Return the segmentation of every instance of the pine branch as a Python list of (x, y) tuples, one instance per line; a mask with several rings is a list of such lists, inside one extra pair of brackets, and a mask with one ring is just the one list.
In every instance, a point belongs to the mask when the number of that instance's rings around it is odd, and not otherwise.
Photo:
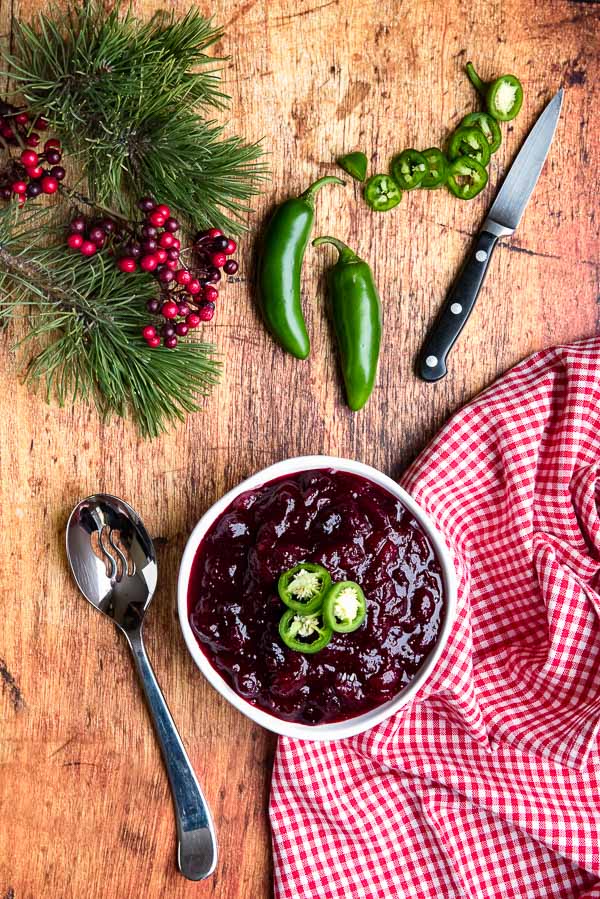
[(175, 349), (149, 348), (139, 334), (147, 319), (146, 302), (155, 296), (155, 283), (150, 276), (140, 273), (124, 277), (105, 253), (99, 253), (92, 260), (74, 254), (62, 245), (39, 247), (41, 227), (10, 207), (0, 211), (0, 318), (15, 317), (21, 307), (27, 310), (30, 328), (20, 346), (30, 347), (25, 378), (45, 385), (47, 400), (54, 396), (61, 405), (78, 399), (93, 400), (104, 418), (114, 414), (133, 417), (143, 436), (155, 437), (176, 419), (184, 420), (185, 414), (198, 410), (198, 397), (207, 395), (218, 380), (220, 365), (214, 358), (214, 346), (193, 339), (179, 344)]
[(221, 37), (223, 33), (194, 9), (178, 22), (172, 14), (158, 13), (146, 24), (136, 19), (130, 11), (120, 14), (117, 8), (106, 13), (99, 0), (87, 0), (81, 8), (72, 0), (66, 11), (53, 8), (30, 25), (18, 20), (13, 24), (14, 52), (5, 54), (12, 79), (33, 110), (45, 114), (59, 133), (67, 150), (76, 154), (94, 197), (128, 214), (139, 195), (148, 193), (173, 206), (191, 228), (215, 225), (232, 234), (242, 231), (250, 199), (257, 193), (266, 170), (260, 162), (261, 148), (235, 137), (224, 137), (222, 128), (194, 111), (222, 108), (228, 98), (220, 89), (220, 71), (204, 51)]

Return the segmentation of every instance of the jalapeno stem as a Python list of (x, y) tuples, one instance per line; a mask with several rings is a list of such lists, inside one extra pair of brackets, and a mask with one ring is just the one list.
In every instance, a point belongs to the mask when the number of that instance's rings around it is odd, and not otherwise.
[(336, 176), (324, 176), (316, 181), (307, 188), (300, 196), (304, 200), (311, 205), (312, 205), (316, 193), (326, 184), (337, 184), (345, 187), (345, 182)]
[(345, 263), (357, 260), (358, 258), (355, 252), (343, 242), (336, 238), (331, 236), (321, 236), (312, 241), (313, 246), (317, 247), (326, 244), (331, 244), (339, 251), (339, 260)]
[(477, 74), (471, 61), (466, 63), (466, 71), (469, 79), (475, 88), (481, 95), (485, 97), (486, 90), (486, 86), (482, 80)]

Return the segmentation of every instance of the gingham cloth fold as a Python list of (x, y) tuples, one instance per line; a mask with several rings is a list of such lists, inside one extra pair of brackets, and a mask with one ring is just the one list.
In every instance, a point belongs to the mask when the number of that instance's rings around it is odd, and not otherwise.
[(391, 719), (359, 737), (326, 745), (280, 738), (274, 768), (270, 805), (275, 867), (275, 894), (280, 899), (545, 899), (600, 896), (600, 477), (600, 338), (542, 351), (520, 364), (453, 417), (407, 472), (402, 482), (444, 534), (455, 561), (459, 580), (458, 612), (451, 637), (435, 671), (417, 699)]

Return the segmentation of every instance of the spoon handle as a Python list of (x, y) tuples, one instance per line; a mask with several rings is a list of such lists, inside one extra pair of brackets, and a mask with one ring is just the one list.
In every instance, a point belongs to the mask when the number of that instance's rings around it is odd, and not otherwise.
[(181, 872), (186, 878), (195, 881), (205, 879), (214, 871), (217, 859), (217, 847), (213, 824), (208, 807), (147, 655), (142, 638), (141, 629), (132, 632), (124, 631), (126, 637), (132, 651), (161, 749), (172, 792), (176, 815), (178, 839), (178, 865)]

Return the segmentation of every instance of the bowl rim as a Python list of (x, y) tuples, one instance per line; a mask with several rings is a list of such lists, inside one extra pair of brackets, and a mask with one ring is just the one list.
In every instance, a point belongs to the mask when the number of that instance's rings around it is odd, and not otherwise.
[[(372, 466), (355, 460), (330, 455), (307, 455), (287, 458), (261, 469), (232, 488), (206, 510), (193, 529), (187, 541), (180, 563), (177, 588), (178, 617), (186, 646), (195, 663), (209, 683), (233, 706), (256, 723), (278, 735), (314, 741), (326, 741), (344, 739), (361, 733), (384, 721), (409, 702), (427, 681), (447, 643), (455, 619), (457, 598), (457, 582), (454, 564), (444, 539), (427, 514), (398, 483)], [(257, 488), (286, 475), (298, 474), (312, 469), (327, 469), (352, 473), (362, 476), (386, 489), (400, 500), (421, 524), (433, 546), (441, 566), (445, 601), (444, 616), (436, 645), (414, 677), (396, 696), (372, 710), (339, 722), (312, 725), (286, 721), (253, 705), (234, 691), (201, 650), (188, 619), (188, 588), (193, 561), (202, 538), (215, 521), (240, 494)]]

